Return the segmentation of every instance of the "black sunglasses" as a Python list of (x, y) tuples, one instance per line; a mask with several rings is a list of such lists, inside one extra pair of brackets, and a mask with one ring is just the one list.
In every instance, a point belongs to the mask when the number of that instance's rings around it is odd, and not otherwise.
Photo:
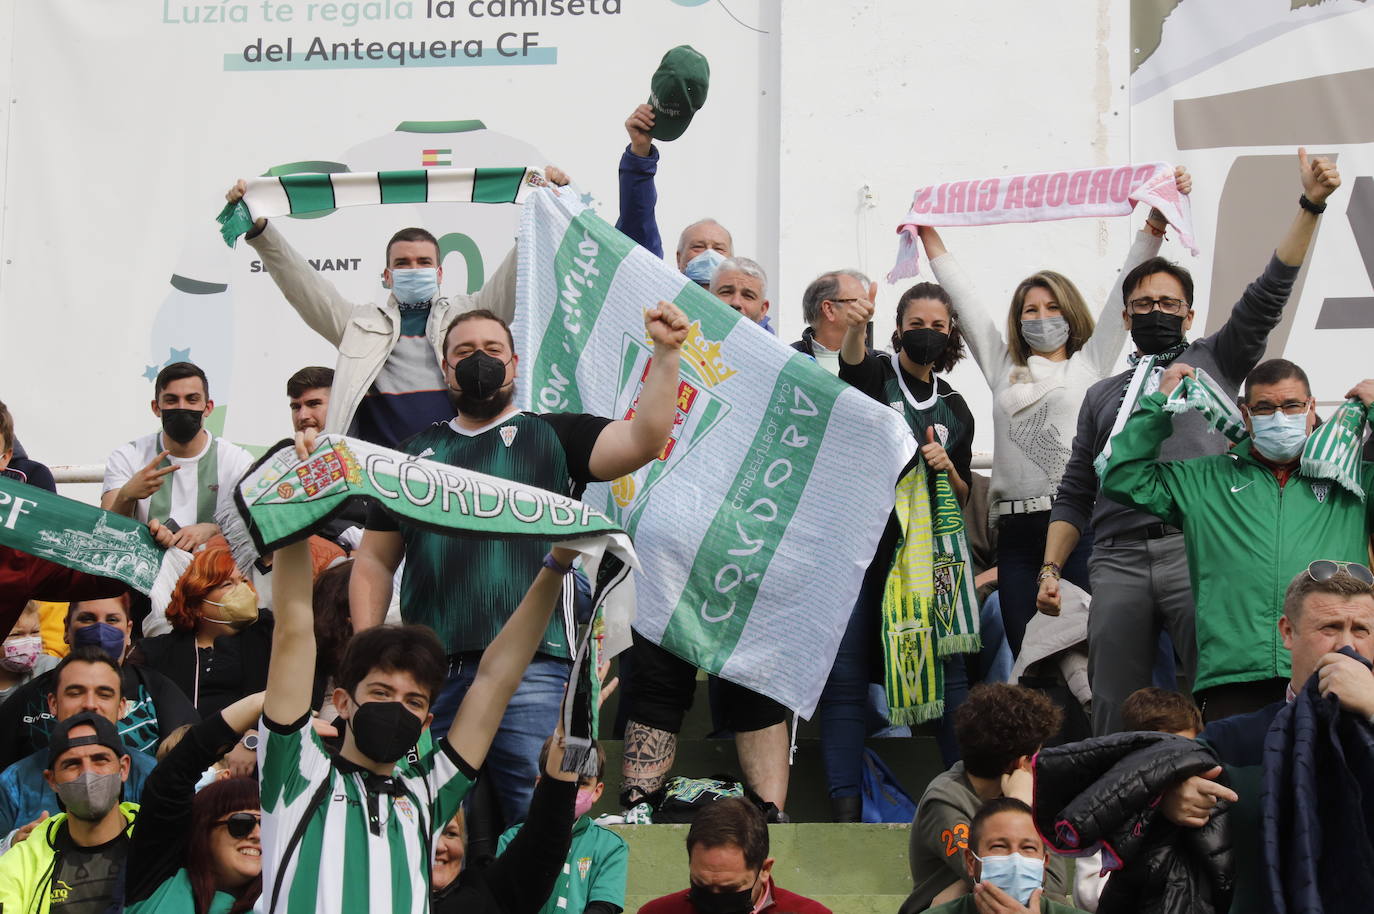
[(1329, 560), (1317, 560), (1310, 563), (1306, 570), (1309, 577), (1318, 582), (1328, 581), (1342, 571), (1367, 586), (1374, 586), (1374, 572), (1361, 563)]
[(255, 828), (260, 826), (261, 816), (257, 814), (241, 812), (231, 814), (216, 824), (226, 826), (231, 837), (235, 839), (243, 839), (249, 836)]

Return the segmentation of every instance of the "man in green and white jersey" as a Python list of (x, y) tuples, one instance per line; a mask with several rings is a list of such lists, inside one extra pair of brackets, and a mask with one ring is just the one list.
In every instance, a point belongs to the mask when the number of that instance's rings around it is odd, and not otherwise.
[[(418, 756), (405, 757), (432, 718), (430, 707), (447, 673), (445, 652), (434, 633), (423, 626), (378, 626), (351, 638), (338, 672), (332, 702), (347, 727), (341, 751), (331, 756), (311, 727), (311, 697), (316, 655), (309, 545), (298, 543), (276, 551), (275, 572), (276, 621), (259, 750), (262, 803), (262, 909), (269, 914), (364, 914), (368, 912), (423, 914), (428, 911), (433, 837), (453, 816), (483, 762), (506, 707), (543, 634), (575, 552), (554, 546), (515, 612), (485, 652), (473, 682), (448, 731)], [(313, 431), (306, 431), (304, 447), (313, 447)]]
[[(653, 357), (629, 417), (618, 421), (586, 414), (521, 412), (512, 402), (519, 361), (508, 325), (492, 311), (467, 311), (452, 319), (443, 338), (443, 372), (456, 417), (429, 427), (399, 446), (406, 453), (579, 498), (587, 483), (625, 476), (663, 454), (677, 411), (680, 350), (688, 329), (687, 317), (672, 303), (660, 302), (645, 313), (646, 334), (654, 341)], [(355, 632), (381, 624), (391, 599), (393, 575), (404, 557), (400, 599), (403, 620), (429, 626), (438, 633), (448, 657), (448, 676), (433, 709), (436, 729), (442, 731), (470, 686), (476, 665), (521, 600), (528, 570), (548, 550), (547, 542), (447, 536), (397, 519), (374, 507), (356, 555), (349, 596)], [(507, 825), (524, 818), (538, 773), (536, 761), (545, 738), (553, 729), (572, 661), (571, 588), (564, 586), (564, 612), (550, 623), (492, 745), (490, 771)]]

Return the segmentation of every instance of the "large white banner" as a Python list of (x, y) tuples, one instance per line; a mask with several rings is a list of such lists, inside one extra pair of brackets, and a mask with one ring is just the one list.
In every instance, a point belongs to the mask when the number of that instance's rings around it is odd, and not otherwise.
[(632, 535), (642, 568), (636, 576), (636, 631), (699, 667), (774, 698), (808, 718), (815, 708), (862, 579), (893, 505), (894, 484), (916, 447), (903, 416), (834, 377), (618, 233), (566, 191), (542, 190), (527, 197), (520, 238), (516, 330), (522, 382), (517, 388), (528, 409), (632, 417), (654, 348), (644, 333), (644, 311), (662, 299), (675, 302), (692, 322), (682, 353), (675, 425), (662, 455), (631, 475), (589, 487), (583, 499)]
[(1330, 198), (1281, 324), (1270, 337), (1268, 357), (1286, 357), (1307, 369), (1317, 399), (1330, 406), (1358, 381), (1373, 374), (1368, 357), (1374, 342), (1374, 169), (1374, 75), (1369, 49), (1374, 48), (1374, 7), (1356, 0), (1247, 0), (1242, 7), (1228, 0), (1132, 0), (1131, 140), (1134, 160), (1164, 159), (1188, 166), (1194, 175), (1193, 214), (1201, 256), (1182, 261), (1194, 273), (1199, 317), (1192, 335), (1200, 336), (1221, 326), (1246, 283), (1257, 276), (1295, 215), (1300, 188), (1295, 150), (1333, 157), (1342, 173), (1343, 187)]
[[(289, 430), (284, 381), (300, 366), (334, 364), (335, 353), (290, 310), (248, 245), (225, 248), (213, 219), (234, 179), (265, 174), (553, 164), (569, 172), (586, 202), (615, 221), (625, 116), (648, 98), (650, 78), (665, 50), (690, 43), (710, 60), (712, 80), (708, 100), (683, 138), (659, 146), (659, 220), (670, 247), (681, 227), (709, 213), (728, 223), (746, 253), (775, 232), (767, 202), (774, 166), (760, 160), (760, 139), (734, 125), (757, 122), (775, 102), (776, 7), (762, 0), (735, 0), (728, 9), (694, 0), (378, 0), (371, 2), (116, 0), (0, 0), (3, 109), (0, 113), (3, 223), (0, 232), (0, 323), (7, 351), (0, 363), (0, 397), (16, 414), (19, 436), (33, 456), (53, 464), (100, 463), (114, 446), (156, 426), (148, 408), (154, 374), (169, 361), (187, 358), (206, 369), (216, 407), (209, 424), (243, 445), (267, 445)], [(442, 239), (445, 292), (472, 289), (496, 268), (514, 242), (517, 206), (443, 205), (360, 208), (278, 223), (293, 245), (353, 301), (382, 300), (384, 242), (399, 227), (421, 225)], [(718, 140), (732, 130), (727, 169)]]

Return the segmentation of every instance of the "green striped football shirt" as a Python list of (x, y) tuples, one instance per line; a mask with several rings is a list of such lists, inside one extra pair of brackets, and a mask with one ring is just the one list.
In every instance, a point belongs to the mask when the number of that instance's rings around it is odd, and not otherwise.
[[(456, 536), (396, 520), (379, 507), (374, 507), (367, 522), (367, 529), (400, 531), (404, 543), (405, 563), (400, 592), (401, 615), (406, 622), (433, 628), (450, 654), (483, 651), (499, 633), (528, 590), (552, 543), (530, 538), (485, 538)], [(410, 438), (399, 447), (400, 451), (578, 498), (591, 476), (588, 462), (597, 438), (610, 420), (583, 414), (541, 414), (518, 412), (499, 418), (479, 430), (464, 429), (451, 422), (438, 423)], [(565, 579), (563, 599), (537, 649), (541, 654), (571, 659), (572, 576)]]
[[(326, 752), (307, 716), (296, 726), (283, 726), (263, 719), (265, 738), (259, 746), (261, 800), (262, 894), (258, 909), (271, 914), (364, 914), (371, 912), (422, 914), (429, 911), (431, 861), (434, 836), (453, 818), (476, 775), (441, 738), (415, 760), (401, 760), (390, 780), (358, 769)], [(383, 781), (390, 791), (369, 788)]]

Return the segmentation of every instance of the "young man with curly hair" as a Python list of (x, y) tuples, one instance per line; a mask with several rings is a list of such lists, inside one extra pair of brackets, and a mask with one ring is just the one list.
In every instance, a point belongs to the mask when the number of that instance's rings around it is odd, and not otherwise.
[[(1026, 687), (1004, 684), (986, 684), (975, 687), (954, 715), (954, 728), (962, 759), (929, 783), (918, 805), (910, 834), (909, 859), (914, 888), (901, 912), (920, 912), (973, 891), (962, 852), (969, 847), (970, 826), (979, 808), (989, 800), (1004, 796), (1017, 798), (1029, 806), (1034, 798), (1030, 758), (1061, 730), (1063, 714), (1044, 694)], [(1071, 887), (1071, 868), (1063, 859), (1053, 858), (1047, 868), (1045, 897), (1064, 903)]]

